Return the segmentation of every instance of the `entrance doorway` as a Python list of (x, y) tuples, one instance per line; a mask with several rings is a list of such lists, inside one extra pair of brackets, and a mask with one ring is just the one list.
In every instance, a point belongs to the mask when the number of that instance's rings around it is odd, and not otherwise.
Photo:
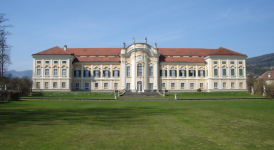
[(142, 83), (143, 82), (139, 81), (137, 83), (137, 92), (141, 92), (142, 90)]

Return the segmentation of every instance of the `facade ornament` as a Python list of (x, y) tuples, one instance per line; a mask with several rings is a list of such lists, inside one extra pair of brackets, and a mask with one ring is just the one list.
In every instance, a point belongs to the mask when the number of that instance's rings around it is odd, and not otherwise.
[(145, 37), (145, 43), (147, 43), (147, 37)]
[(155, 43), (155, 49), (157, 49), (157, 43)]
[(254, 95), (254, 89), (252, 85), (251, 88), (251, 95)]
[(126, 45), (124, 41), (123, 44), (123, 48), (126, 48)]
[(263, 88), (264, 88), (263, 96), (266, 96), (266, 88), (264, 84)]
[(133, 45), (135, 42), (134, 36), (132, 42), (133, 40)]

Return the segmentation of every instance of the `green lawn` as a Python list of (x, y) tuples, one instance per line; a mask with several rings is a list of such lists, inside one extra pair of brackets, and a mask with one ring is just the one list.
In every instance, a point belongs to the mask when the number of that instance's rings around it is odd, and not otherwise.
[(273, 149), (274, 145), (274, 100), (268, 100), (208, 101), (40, 101), (20, 101), (5, 103), (0, 103), (0, 149), (32, 149), (36, 150), (51, 149), (126, 149), (209, 149)]

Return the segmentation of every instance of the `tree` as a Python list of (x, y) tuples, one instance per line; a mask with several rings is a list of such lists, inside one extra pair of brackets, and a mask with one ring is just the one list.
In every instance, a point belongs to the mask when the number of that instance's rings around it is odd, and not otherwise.
[(0, 77), (3, 77), (4, 75), (4, 71), (7, 71), (7, 66), (11, 64), (10, 55), (11, 45), (10, 47), (7, 43), (7, 36), (11, 34), (10, 32), (6, 31), (7, 26), (8, 27), (13, 27), (10, 25), (4, 25), (3, 23), (9, 19), (5, 18), (5, 14), (0, 14)]

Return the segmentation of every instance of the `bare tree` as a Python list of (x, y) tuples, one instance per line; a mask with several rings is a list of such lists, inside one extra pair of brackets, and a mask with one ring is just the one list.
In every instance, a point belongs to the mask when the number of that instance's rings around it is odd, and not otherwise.
[(9, 19), (5, 18), (5, 14), (0, 14), (0, 77), (2, 77), (4, 76), (4, 72), (7, 71), (8, 68), (6, 67), (11, 64), (10, 55), (11, 45), (10, 47), (7, 43), (7, 36), (11, 34), (10, 32), (6, 31), (7, 26), (8, 27), (13, 27), (10, 25), (4, 25), (3, 23)]

